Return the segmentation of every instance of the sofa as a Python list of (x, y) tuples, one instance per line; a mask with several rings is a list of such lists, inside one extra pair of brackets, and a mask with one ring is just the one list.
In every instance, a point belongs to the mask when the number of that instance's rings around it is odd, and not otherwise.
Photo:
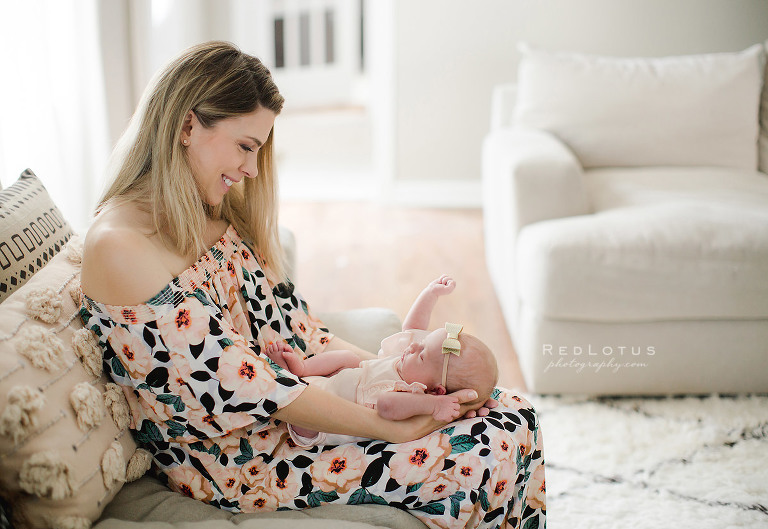
[[(102, 370), (101, 354), (92, 332), (83, 328), (79, 318), (81, 241), (52, 200), (40, 179), (28, 169), (7, 189), (0, 191), (0, 529), (34, 527), (56, 529), (201, 528), (253, 527), (279, 529), (297, 524), (312, 529), (364, 529), (374, 527), (424, 529), (424, 524), (404, 511), (381, 505), (326, 505), (302, 511), (282, 511), (265, 514), (231, 514), (169, 490), (150, 474), (151, 455), (137, 446), (128, 430), (129, 412), (122, 392), (107, 380)], [(389, 310), (372, 308), (320, 315), (339, 337), (374, 351), (382, 338), (402, 328), (398, 316)], [(280, 233), (292, 270), (295, 253), (294, 238), (285, 229)]]
[(482, 159), (484, 228), (487, 263), (529, 392), (639, 395), (768, 392), (768, 163), (768, 89), (765, 85), (765, 45), (757, 44), (741, 51), (664, 57), (617, 57), (540, 49), (522, 43), (516, 83), (498, 86), (493, 93), (492, 127), (484, 140)]

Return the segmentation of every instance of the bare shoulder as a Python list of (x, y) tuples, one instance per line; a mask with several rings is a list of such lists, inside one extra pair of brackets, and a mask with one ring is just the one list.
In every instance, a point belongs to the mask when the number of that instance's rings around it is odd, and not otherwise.
[(93, 300), (112, 305), (135, 305), (143, 303), (163, 289), (174, 276), (166, 267), (162, 250), (151, 241), (148, 233), (135, 211), (115, 209), (101, 214), (89, 229), (85, 237), (81, 281), (83, 292)]

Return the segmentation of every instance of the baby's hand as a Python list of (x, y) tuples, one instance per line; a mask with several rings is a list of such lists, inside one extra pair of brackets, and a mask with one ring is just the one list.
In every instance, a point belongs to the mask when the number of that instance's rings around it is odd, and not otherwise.
[(450, 422), (459, 417), (460, 413), (460, 406), (457, 397), (450, 395), (440, 395), (435, 397), (434, 402), (435, 402), (432, 415), (435, 420), (446, 422)]
[(432, 281), (428, 286), (430, 290), (439, 296), (450, 294), (454, 289), (456, 285), (455, 281), (448, 275), (445, 274), (437, 279)]

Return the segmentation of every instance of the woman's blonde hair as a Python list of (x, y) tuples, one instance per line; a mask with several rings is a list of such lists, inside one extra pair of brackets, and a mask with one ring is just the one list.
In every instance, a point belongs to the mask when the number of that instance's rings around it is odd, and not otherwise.
[(218, 206), (211, 206), (205, 203), (181, 143), (182, 126), (188, 113), (193, 110), (203, 127), (212, 127), (220, 120), (252, 112), (260, 107), (279, 114), (284, 102), (267, 68), (256, 58), (242, 52), (231, 43), (214, 41), (195, 46), (185, 51), (154, 77), (145, 91), (128, 128), (119, 141), (111, 161), (111, 183), (99, 202), (97, 212), (108, 205), (129, 201), (151, 213), (154, 229), (171, 248), (188, 257), (205, 251), (204, 234), (207, 218), (224, 219), (233, 224), (242, 238), (251, 244), (278, 277), (285, 278), (282, 250), (279, 243), (277, 224), (277, 181), (273, 168), (273, 130), (257, 155), (258, 175), (233, 186)]

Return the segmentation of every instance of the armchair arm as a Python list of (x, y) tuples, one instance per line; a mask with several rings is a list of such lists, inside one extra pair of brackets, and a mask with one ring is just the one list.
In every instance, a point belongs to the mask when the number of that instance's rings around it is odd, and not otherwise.
[(514, 237), (525, 225), (544, 220), (584, 214), (588, 212), (586, 193), (584, 188), (582, 167), (573, 153), (555, 136), (542, 130), (519, 127), (508, 127), (491, 132), (486, 138), (483, 145), (483, 206), (492, 217), (508, 216)]

